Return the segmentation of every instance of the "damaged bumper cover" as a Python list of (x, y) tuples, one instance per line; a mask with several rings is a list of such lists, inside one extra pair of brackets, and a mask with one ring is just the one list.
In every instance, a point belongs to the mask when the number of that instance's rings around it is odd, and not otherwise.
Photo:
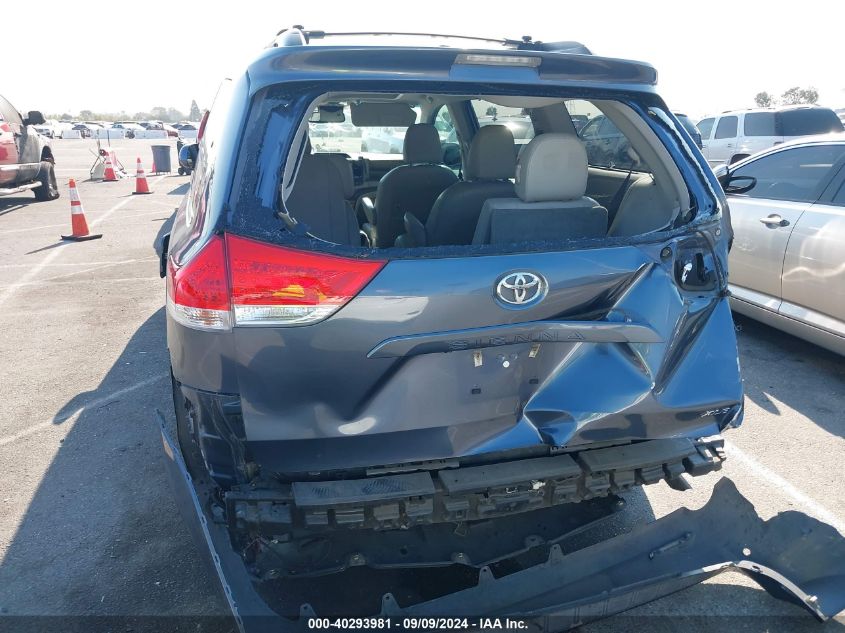
[[(534, 620), (543, 630), (564, 630), (623, 611), (695, 584), (731, 568), (748, 574), (778, 598), (788, 597), (823, 621), (845, 609), (845, 539), (835, 529), (802, 513), (786, 512), (764, 522), (730, 480), (723, 479), (716, 486), (711, 500), (701, 510), (680, 509), (652, 523), (639, 526), (631, 532), (565, 555), (558, 545), (551, 545), (546, 559), (499, 577), (487, 566), (477, 571), (477, 580), (469, 588), (407, 606), (389, 593), (373, 596), (371, 615), (408, 617), (425, 616), (510, 616)], [(210, 504), (214, 489), (209, 481), (190, 479), (179, 451), (162, 428), (164, 452), (180, 505), (201, 549), (210, 559), (241, 631), (274, 631), (304, 629), (307, 620), (283, 618), (270, 609), (259, 594), (259, 581), (250, 573), (241, 556), (232, 549), (227, 526), (211, 517)], [(302, 617), (316, 614), (305, 600), (298, 611)]]

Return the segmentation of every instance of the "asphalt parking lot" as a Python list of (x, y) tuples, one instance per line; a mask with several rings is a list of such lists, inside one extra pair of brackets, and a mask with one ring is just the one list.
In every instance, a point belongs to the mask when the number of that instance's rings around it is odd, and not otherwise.
[[(69, 616), (189, 617), (168, 621), (167, 630), (228, 631), (232, 625), (223, 617), (227, 611), (178, 514), (163, 467), (155, 409), (171, 414), (164, 326), (164, 287), (153, 245), (168, 228), (173, 210), (188, 187), (188, 178), (174, 175), (149, 176), (154, 195), (133, 197), (134, 179), (111, 183), (87, 182), (94, 142), (59, 139), (53, 143), (62, 199), (36, 204), (31, 193), (0, 199), (0, 412), (0, 630), (23, 629), (30, 620), (13, 616), (53, 616), (62, 630), (100, 630), (94, 621)], [(627, 509), (604, 529), (619, 531), (682, 506), (702, 507), (719, 477), (729, 476), (764, 518), (785, 510), (805, 511), (845, 532), (845, 365), (842, 358), (750, 320), (737, 318), (740, 354), (746, 389), (745, 425), (727, 435), (728, 462), (721, 472), (693, 481), (693, 491), (677, 492), (660, 483), (629, 495)], [(771, 598), (743, 575), (729, 573), (616, 618), (585, 627), (591, 631), (633, 630), (678, 631), (845, 631), (845, 617), (821, 625), (799, 608)], [(79, 243), (58, 242), (59, 234), (70, 230), (67, 178), (76, 178), (89, 225), (103, 239)], [(150, 168), (150, 141), (114, 141), (120, 160), (132, 170), (138, 154)], [(111, 621), (105, 630), (134, 630)]]

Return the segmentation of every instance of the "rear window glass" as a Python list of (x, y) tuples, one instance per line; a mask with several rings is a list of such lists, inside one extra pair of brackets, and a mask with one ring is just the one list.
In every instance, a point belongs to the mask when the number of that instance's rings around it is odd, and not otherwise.
[(781, 136), (797, 136), (819, 134), (842, 131), (843, 127), (842, 123), (833, 111), (825, 108), (809, 109), (789, 110), (779, 113)]
[[(407, 249), (421, 249), (441, 257), (455, 249), (455, 255), (489, 246), (497, 250), (547, 250), (577, 240), (640, 235), (663, 230), (693, 217), (690, 192), (670, 155), (659, 150), (661, 130), (637, 124), (642, 113), (624, 103), (609, 99), (568, 99), (547, 94), (522, 94), (516, 90), (469, 96), (411, 91), (388, 93), (351, 91), (352, 83), (344, 83), (334, 92), (316, 93), (299, 84), (282, 84), (260, 91), (250, 109), (234, 179), (231, 225), (245, 231), (284, 235), (279, 240), (309, 240), (310, 248), (399, 249), (392, 256), (407, 257)], [(376, 133), (405, 133), (414, 120), (422, 126), (414, 129), (412, 153), (421, 158), (403, 166), (401, 153), (386, 161), (380, 154), (361, 152), (361, 145)], [(466, 184), (478, 180), (490, 194), (467, 203), (458, 184), (462, 175)], [(563, 174), (575, 170), (585, 170), (584, 189), (575, 191)], [(527, 144), (551, 134), (545, 150), (528, 155), (521, 151)], [(536, 172), (527, 191), (514, 187), (516, 175)], [(589, 120), (582, 136), (575, 136), (570, 121), (574, 115)], [(512, 134), (486, 134), (476, 137), (476, 123), (485, 130), (498, 125)], [(669, 139), (672, 127), (651, 108), (655, 123)], [(538, 182), (546, 187), (542, 204), (530, 199)], [(567, 156), (566, 161), (548, 161), (549, 150)], [(491, 157), (468, 161), (469, 149), (478, 157), (492, 151)], [(582, 142), (584, 155), (566, 148)], [(646, 196), (625, 195), (627, 185)], [(512, 157), (505, 146), (513, 135)], [(456, 169), (445, 157), (454, 154)]]
[(737, 124), (738, 120), (736, 116), (727, 116), (720, 119), (716, 130), (715, 139), (732, 138), (737, 137)]
[(761, 113), (747, 113), (744, 118), (744, 136), (777, 136), (775, 121), (775, 113), (771, 112), (763, 112)]

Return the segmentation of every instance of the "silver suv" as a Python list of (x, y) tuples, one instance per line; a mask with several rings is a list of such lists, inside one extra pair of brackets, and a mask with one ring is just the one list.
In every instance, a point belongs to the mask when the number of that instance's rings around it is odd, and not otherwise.
[(719, 115), (701, 120), (697, 125), (701, 133), (703, 154), (712, 166), (727, 163), (731, 164), (758, 152), (799, 137), (843, 131), (843, 125), (832, 109), (816, 106), (790, 106), (786, 107), (727, 111)]

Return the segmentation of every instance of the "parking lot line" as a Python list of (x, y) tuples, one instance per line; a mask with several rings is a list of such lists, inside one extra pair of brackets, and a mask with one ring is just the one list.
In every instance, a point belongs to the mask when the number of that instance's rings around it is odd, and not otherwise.
[(29, 427), (12, 435), (4, 437), (0, 437), (0, 447), (6, 446), (49, 427), (58, 425), (73, 420), (84, 411), (101, 406), (131, 392), (148, 386), (166, 378), (166, 375), (159, 375), (137, 383), (133, 385), (116, 391), (91, 401), (73, 412), (60, 418), (41, 422)]
[[(43, 269), (47, 265), (59, 256), (65, 246), (59, 246), (45, 257), (42, 261), (37, 264), (16, 283), (6, 287), (0, 295), (0, 307), (19, 289), (26, 286), (28, 282), (32, 281)], [(119, 202), (99, 217), (90, 223), (92, 227), (102, 222), (115, 212), (130, 202), (133, 198), (129, 197)]]
[(765, 466), (756, 459), (741, 449), (733, 442), (725, 440), (725, 444), (729, 457), (745, 465), (752, 476), (756, 477), (783, 492), (797, 504), (805, 509), (818, 518), (828, 523), (845, 536), (845, 522), (835, 514), (820, 503), (799, 489), (777, 473)]
[(70, 277), (100, 270), (120, 265), (132, 263), (145, 262), (153, 262), (159, 259), (155, 257), (150, 257), (146, 258), (141, 258), (125, 260), (120, 262), (108, 262), (104, 263), (94, 262), (87, 262), (90, 264), (88, 268), (60, 274), (42, 279), (25, 282), (18, 282), (13, 285), (22, 286), (36, 286), (52, 282)]

